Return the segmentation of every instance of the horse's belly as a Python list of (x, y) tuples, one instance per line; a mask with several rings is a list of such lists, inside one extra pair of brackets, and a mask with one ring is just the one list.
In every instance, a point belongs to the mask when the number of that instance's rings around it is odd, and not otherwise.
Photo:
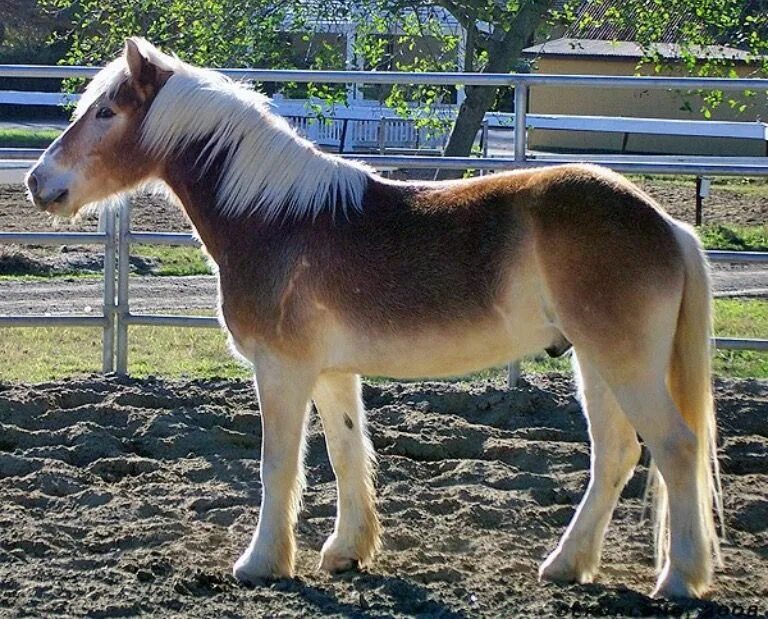
[(460, 375), (501, 364), (541, 350), (550, 344), (557, 335), (557, 331), (544, 320), (511, 323), (501, 317), (494, 320), (484, 320), (479, 324), (468, 323), (437, 326), (416, 332), (407, 330), (401, 333), (380, 335), (357, 333), (349, 333), (336, 340), (337, 344), (330, 350), (328, 369), (338, 371), (403, 378), (416, 378)]

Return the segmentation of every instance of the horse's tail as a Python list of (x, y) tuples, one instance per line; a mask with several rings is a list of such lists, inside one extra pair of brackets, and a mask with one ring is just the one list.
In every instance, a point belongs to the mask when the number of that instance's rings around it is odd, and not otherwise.
[[(721, 563), (718, 538), (713, 515), (713, 505), (723, 528), (722, 497), (716, 449), (716, 434), (711, 369), (712, 300), (710, 276), (706, 257), (697, 236), (689, 226), (674, 222), (675, 235), (684, 257), (685, 281), (667, 380), (671, 396), (687, 424), (696, 435), (696, 477), (699, 500), (698, 510), (704, 526), (705, 543), (718, 562)], [(661, 569), (668, 554), (668, 508), (665, 484), (652, 466), (657, 485), (654, 514), (655, 522), (657, 567)]]

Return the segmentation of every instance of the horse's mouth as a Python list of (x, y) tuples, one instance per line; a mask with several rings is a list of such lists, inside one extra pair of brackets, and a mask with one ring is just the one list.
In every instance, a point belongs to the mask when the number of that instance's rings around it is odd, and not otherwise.
[(63, 189), (45, 201), (36, 196), (34, 199), (35, 205), (42, 211), (57, 215), (65, 206), (69, 195), (69, 189)]

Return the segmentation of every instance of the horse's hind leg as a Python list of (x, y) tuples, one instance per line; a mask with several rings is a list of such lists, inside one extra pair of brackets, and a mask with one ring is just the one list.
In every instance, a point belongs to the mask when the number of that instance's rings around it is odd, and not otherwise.
[[(706, 591), (712, 579), (712, 542), (705, 518), (711, 508), (709, 496), (702, 496), (702, 490), (697, 479), (697, 438), (685, 422), (670, 394), (663, 373), (632, 382), (623, 381), (613, 387), (616, 397), (648, 447), (666, 486), (669, 505), (669, 548), (661, 554), (664, 561), (654, 595), (668, 597), (698, 597)], [(656, 518), (665, 518), (667, 514), (657, 514)]]
[(361, 396), (360, 378), (354, 374), (321, 374), (314, 391), (313, 398), (322, 420), (329, 454), (337, 481), (338, 505), (334, 532), (323, 545), (320, 568), (333, 572), (346, 570), (357, 564), (363, 566), (370, 562), (378, 548), (380, 527), (375, 505), (375, 492), (373, 482), (375, 457), (371, 443), (367, 435), (365, 413)]
[(622, 411), (609, 388), (592, 365), (577, 356), (574, 362), (579, 384), (582, 403), (587, 420), (591, 442), (591, 470), (588, 488), (567, 529), (556, 548), (540, 567), (540, 577), (549, 580), (585, 583), (592, 580), (598, 571), (604, 535), (621, 491), (632, 474), (641, 453), (635, 430)]

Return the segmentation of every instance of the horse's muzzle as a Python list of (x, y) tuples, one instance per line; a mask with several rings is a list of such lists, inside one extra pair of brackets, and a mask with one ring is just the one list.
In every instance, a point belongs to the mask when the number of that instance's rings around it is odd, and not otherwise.
[(53, 205), (59, 205), (65, 202), (69, 192), (68, 188), (56, 187), (47, 187), (33, 171), (28, 174), (26, 180), (26, 184), (31, 201), (41, 210), (46, 210)]

